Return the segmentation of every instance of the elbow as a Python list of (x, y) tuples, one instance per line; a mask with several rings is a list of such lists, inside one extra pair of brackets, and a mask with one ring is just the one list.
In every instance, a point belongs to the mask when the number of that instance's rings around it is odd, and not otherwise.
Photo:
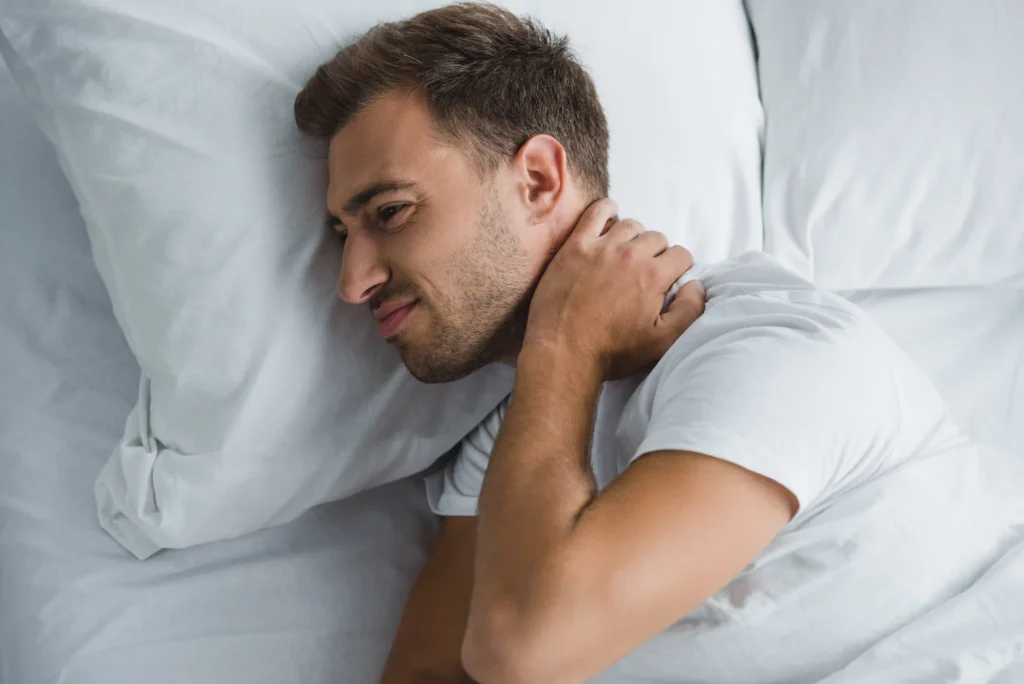
[(478, 629), (467, 630), (462, 644), (461, 659), (463, 668), (472, 681), (482, 684), (504, 684), (517, 681), (522, 676), (517, 667), (507, 642), (503, 641), (495, 631)]
[(566, 684), (586, 681), (589, 669), (583, 616), (588, 613), (589, 595), (585, 558), (566, 552), (551, 555), (526, 579), (519, 577), (509, 583), (478, 585), (474, 593), (463, 642), (461, 655), (463, 667), (473, 680), (482, 684), (532, 684), (555, 682)]
[(484, 617), (470, 620), (463, 642), (461, 655), (463, 668), (472, 680), (481, 684), (521, 684), (552, 681), (543, 664), (543, 655), (539, 653), (525, 622), (514, 606), (490, 606), (483, 611)]
[(464, 638), (461, 655), (463, 667), (472, 680), (484, 684), (535, 684), (539, 682), (579, 682), (568, 669), (570, 655), (563, 625), (558, 624), (558, 606), (536, 605), (528, 608), (511, 601), (504, 601), (483, 605), (471, 615)]

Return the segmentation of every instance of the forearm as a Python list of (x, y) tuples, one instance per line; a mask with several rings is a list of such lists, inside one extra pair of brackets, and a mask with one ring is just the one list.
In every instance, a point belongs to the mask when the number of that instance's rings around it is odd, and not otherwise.
[(381, 677), (380, 684), (472, 684), (474, 680), (467, 675), (462, 665), (461, 650), (466, 622), (462, 619), (452, 620), (450, 607), (440, 605), (428, 595), (426, 590), (438, 582), (429, 583), (414, 588), (406, 612)]
[(523, 580), (535, 578), (569, 537), (580, 513), (595, 496), (596, 490), (588, 456), (595, 402), (600, 388), (600, 376), (596, 371), (571, 361), (567, 354), (543, 350), (538, 353), (527, 352), (520, 358), (515, 386), (501, 430), (493, 450), (481, 496), (479, 510), (479, 531), (474, 600), (518, 594), (536, 586), (532, 581), (524, 586)]
[(478, 684), (462, 671), (456, 674), (448, 674), (432, 670), (418, 669), (404, 672), (396, 671), (382, 678), (381, 684)]
[(431, 660), (417, 655), (406, 656), (399, 652), (396, 657), (389, 659), (388, 665), (380, 680), (380, 684), (478, 684), (475, 680), (470, 677), (461, 666), (461, 662), (453, 666), (447, 667), (428, 664), (424, 666), (423, 662)]
[(381, 679), (381, 684), (474, 684), (463, 668), (461, 654), (473, 581), (473, 562), (475, 550), (475, 518), (443, 518), (433, 551), (421, 571), (412, 589)]
[(520, 357), (514, 391), (492, 454), (480, 499), (476, 575), (464, 654), (467, 670), (483, 682), (551, 681), (561, 683), (547, 667), (547, 650), (559, 647), (550, 637), (550, 630), (562, 621), (582, 599), (579, 591), (566, 591), (565, 574), (575, 564), (569, 561), (571, 543), (578, 519), (596, 497), (597, 491), (590, 465), (589, 448), (595, 405), (601, 384), (600, 373), (550, 349), (536, 354), (524, 352)]

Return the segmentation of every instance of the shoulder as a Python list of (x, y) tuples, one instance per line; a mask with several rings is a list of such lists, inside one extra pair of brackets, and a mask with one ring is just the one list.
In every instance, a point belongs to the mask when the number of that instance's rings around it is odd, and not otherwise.
[(819, 289), (783, 268), (765, 254), (751, 254), (707, 267), (699, 276), (710, 297), (704, 314), (682, 335), (638, 387), (630, 407), (641, 415), (681, 423), (698, 417), (724, 427), (769, 429), (774, 425), (804, 431), (813, 427), (838, 432), (859, 427), (893, 432), (899, 429), (900, 418), (914, 417), (914, 423), (933, 424), (944, 416), (944, 405), (930, 381), (862, 310), (839, 296)]
[[(861, 309), (839, 296), (822, 290), (784, 268), (769, 255), (754, 252), (722, 262), (701, 267), (696, 276), (707, 290), (708, 300), (705, 312), (673, 346), (658, 366), (663, 371), (697, 356), (704, 358), (726, 353), (733, 361), (777, 355), (810, 362), (817, 356), (832, 358), (888, 351), (889, 341)], [(812, 350), (816, 353), (808, 357), (802, 356)], [(650, 379), (657, 381), (658, 372)]]
[(769, 257), (757, 253), (710, 266), (699, 276), (710, 297), (704, 314), (685, 332), (644, 380), (631, 399), (630, 411), (657, 426), (703, 425), (756, 436), (763, 443), (816, 439), (815, 448), (833, 448), (839, 443), (866, 448), (871, 444), (888, 444), (894, 453), (908, 453), (949, 420), (944, 401), (931, 381), (864, 311), (837, 295), (821, 290), (783, 268)]

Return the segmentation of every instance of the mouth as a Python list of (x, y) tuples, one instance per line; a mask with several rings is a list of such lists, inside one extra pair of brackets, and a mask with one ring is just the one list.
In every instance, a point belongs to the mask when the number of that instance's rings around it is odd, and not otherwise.
[(396, 336), (407, 320), (409, 316), (418, 304), (418, 299), (413, 301), (404, 303), (397, 303), (393, 305), (387, 304), (383, 305), (373, 312), (377, 322), (380, 335), (386, 340), (389, 340)]

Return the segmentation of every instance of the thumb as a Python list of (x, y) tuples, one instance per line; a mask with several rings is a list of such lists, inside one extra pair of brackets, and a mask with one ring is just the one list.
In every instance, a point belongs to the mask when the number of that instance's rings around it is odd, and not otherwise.
[(706, 295), (703, 285), (696, 279), (687, 283), (679, 290), (667, 309), (661, 316), (668, 327), (676, 331), (677, 335), (681, 334), (705, 311)]

